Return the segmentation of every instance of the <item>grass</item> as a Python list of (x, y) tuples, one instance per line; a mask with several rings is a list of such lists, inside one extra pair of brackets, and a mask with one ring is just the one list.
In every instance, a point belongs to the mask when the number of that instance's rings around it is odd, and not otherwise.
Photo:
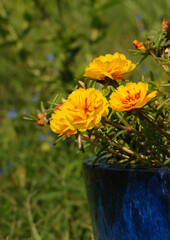
[[(70, 1), (48, 0), (16, 1), (4, 0), (0, 2), (0, 98), (1, 103), (0, 110), (0, 209), (0, 240), (86, 240), (90, 240), (92, 231), (85, 190), (81, 165), (83, 160), (95, 154), (92, 150), (87, 150), (85, 154), (78, 152), (76, 144), (70, 139), (53, 146), (56, 136), (48, 130), (38, 127), (36, 123), (24, 121), (21, 116), (24, 111), (35, 115), (40, 107), (40, 101), (44, 101), (46, 106), (53, 99), (57, 92), (59, 93), (58, 104), (73, 88), (76, 81), (80, 79), (85, 67), (93, 58), (102, 54), (120, 51), (137, 63), (138, 59), (128, 53), (128, 49), (132, 47), (132, 43), (135, 38), (141, 41), (145, 39), (146, 33), (159, 27), (163, 18), (168, 18), (169, 0), (162, 0), (142, 1), (92, 0)], [(142, 71), (145, 78), (150, 76), (146, 66), (150, 64), (149, 58), (140, 68), (127, 76), (134, 79), (139, 77), (138, 71)], [(153, 63), (152, 68), (158, 80), (163, 80), (162, 70), (157, 70)]]
[[(0, 177), (2, 183), (0, 192), (1, 200), (1, 226), (0, 235), (2, 239), (83, 239), (88, 239), (91, 231), (82, 175), (81, 164), (77, 164), (81, 157), (84, 158), (81, 154), (75, 153), (75, 146), (73, 142), (64, 142), (58, 145), (56, 149), (49, 147), (49, 140), (42, 142), (44, 143), (37, 142), (34, 147), (29, 147), (29, 156), (27, 148), (31, 142), (35, 135), (32, 135), (25, 150), (21, 143), (18, 150), (14, 141), (11, 151), (14, 155), (10, 162), (4, 161), (3, 168), (6, 172), (2, 172)], [(66, 151), (60, 151), (63, 147)], [(16, 155), (15, 151), (21, 153)], [(19, 144), (17, 140), (17, 145)]]

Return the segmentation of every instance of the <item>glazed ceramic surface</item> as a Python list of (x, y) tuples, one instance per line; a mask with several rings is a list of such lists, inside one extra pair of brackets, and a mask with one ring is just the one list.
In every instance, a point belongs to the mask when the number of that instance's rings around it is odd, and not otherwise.
[(170, 171), (170, 167), (154, 168), (124, 168), (120, 166), (115, 166), (107, 164), (96, 164), (92, 166), (91, 161), (87, 160), (83, 165), (84, 176), (85, 180), (87, 194), (92, 221), (94, 236), (94, 240), (170, 240)]

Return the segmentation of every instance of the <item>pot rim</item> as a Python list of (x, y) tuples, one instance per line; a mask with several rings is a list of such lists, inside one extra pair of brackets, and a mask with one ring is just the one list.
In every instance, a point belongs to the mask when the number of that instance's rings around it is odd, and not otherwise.
[(133, 171), (142, 172), (159, 172), (166, 171), (169, 175), (170, 171), (170, 165), (150, 166), (152, 165), (141, 166), (139, 165), (130, 165), (126, 167), (122, 166), (123, 165), (119, 165), (108, 163), (97, 163), (93, 164), (94, 157), (86, 159), (83, 163), (83, 166), (92, 167), (90, 168), (106, 169), (111, 171), (112, 170), (130, 172), (135, 172)]

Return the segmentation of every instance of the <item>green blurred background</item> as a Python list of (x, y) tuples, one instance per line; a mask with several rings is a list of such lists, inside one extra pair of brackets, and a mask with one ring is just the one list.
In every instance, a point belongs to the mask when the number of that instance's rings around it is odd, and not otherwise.
[[(44, 101), (46, 105), (59, 93), (58, 103), (74, 88), (76, 81), (81, 80), (85, 67), (93, 58), (106, 53), (113, 53), (117, 51), (123, 53), (135, 62), (139, 59), (128, 54), (128, 49), (133, 48), (133, 40), (144, 41), (148, 32), (160, 29), (163, 17), (169, 18), (170, 0), (135, 0), (25, 0), (0, 0), (0, 7), (0, 132), (0, 239), (13, 240), (90, 240), (92, 231), (85, 192), (81, 166), (83, 160), (94, 154), (90, 149), (84, 154), (79, 152), (72, 138), (53, 146), (56, 136), (47, 128), (40, 128), (36, 123), (23, 120), (23, 112), (36, 114), (40, 106), (40, 101)], [(148, 60), (127, 76), (137, 80), (143, 74), (147, 79), (151, 68), (159, 82), (164, 76), (162, 70)]]

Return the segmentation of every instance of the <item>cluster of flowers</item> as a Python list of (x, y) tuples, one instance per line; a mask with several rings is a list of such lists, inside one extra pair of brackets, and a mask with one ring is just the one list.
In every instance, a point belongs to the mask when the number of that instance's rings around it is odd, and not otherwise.
[[(95, 128), (99, 127), (102, 117), (106, 117), (109, 113), (109, 107), (113, 111), (128, 111), (143, 107), (145, 105), (153, 98), (157, 96), (158, 92), (154, 91), (147, 95), (148, 91), (148, 84), (141, 82), (136, 83), (128, 82), (125, 86), (123, 85), (118, 86), (115, 91), (112, 92), (109, 97), (109, 102), (106, 98), (101, 91), (94, 88), (80, 88), (74, 91), (70, 94), (68, 98), (63, 104), (58, 106), (55, 111), (52, 115), (52, 119), (50, 122), (50, 126), (52, 131), (60, 135), (65, 135), (65, 137), (69, 137), (74, 134)], [(137, 66), (129, 60), (122, 54), (117, 52), (113, 55), (109, 54), (94, 59), (85, 70), (84, 76), (91, 79), (95, 79), (99, 82), (116, 81), (120, 83), (122, 79), (125, 79), (124, 74), (133, 70)]]
[(112, 55), (108, 54), (96, 58), (85, 68), (84, 81), (80, 81), (75, 90), (59, 105), (55, 103), (56, 97), (48, 110), (41, 102), (41, 110), (36, 117), (26, 113), (24, 119), (36, 121), (39, 126), (43, 126), (49, 124), (52, 131), (58, 134), (58, 138), (56, 142), (75, 135), (79, 145), (79, 149), (84, 150), (83, 146), (86, 141), (100, 150), (96, 154), (96, 161), (112, 161), (114, 155), (114, 164), (120, 164), (165, 165), (170, 163), (169, 136), (169, 105), (170, 101), (169, 94), (167, 90), (170, 85), (165, 76), (165, 82), (155, 81), (153, 72), (150, 81), (131, 82), (126, 79), (124, 75), (130, 72), (146, 58), (150, 55), (165, 72), (168, 76), (170, 72), (170, 51), (169, 47), (170, 35), (170, 25), (165, 18), (162, 23), (162, 28), (157, 32), (155, 36), (151, 36), (144, 42), (140, 42), (136, 40), (133, 43), (135, 50), (129, 50), (134, 54), (142, 57), (136, 65), (122, 54), (117, 52)]

